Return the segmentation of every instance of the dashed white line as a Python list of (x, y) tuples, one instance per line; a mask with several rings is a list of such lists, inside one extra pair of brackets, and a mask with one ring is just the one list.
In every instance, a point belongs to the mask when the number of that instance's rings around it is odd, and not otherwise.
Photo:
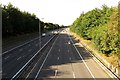
[(69, 53), (69, 50), (68, 51)]
[(22, 58), (20, 57), (18, 58), (16, 59), (18, 60)]
[(28, 74), (26, 78), (25, 79), (25, 80), (29, 78), (27, 77), (29, 77), (31, 73), (34, 69), (38, 63), (36, 63), (40, 61), (40, 58), (35, 64), (34, 66)]
[(48, 58), (48, 56), (50, 53), (55, 43), (59, 36), (58, 36), (55, 40), (53, 44), (45, 58), (40, 68), (37, 73), (37, 75), (36, 75), (34, 80), (36, 80), (44, 64), (45, 63), (47, 58)]
[(34, 38), (36, 39), (33, 39), (25, 43), (13, 48), (2, 53), (4, 54), (9, 52), (20, 47), (25, 45), (39, 38)]
[(5, 57), (7, 58), (3, 58), (6, 59), (10, 57), (10, 56)]
[[(29, 60), (20, 70), (16, 73), (15, 74), (11, 79), (12, 80), (25, 68), (30, 62), (31, 61), (32, 61), (35, 56), (48, 44), (55, 36), (55, 34), (53, 37), (49, 39), (50, 40), (45, 43), (47, 44), (44, 44), (44, 46), (34, 54), (32, 58), (30, 59)], [(8, 52), (8, 51), (7, 50), (7, 52)], [(6, 53), (6, 52), (5, 51), (5, 53)]]
[(60, 53), (60, 48), (59, 51)]
[[(87, 65), (80, 53), (74, 44), (73, 45), (77, 52), (79, 56), (82, 60), (89, 72), (93, 78), (95, 80), (96, 80), (94, 76)], [(68, 36), (72, 43), (74, 43), (70, 37), (69, 34)]]
[(59, 60), (59, 56), (57, 59)]

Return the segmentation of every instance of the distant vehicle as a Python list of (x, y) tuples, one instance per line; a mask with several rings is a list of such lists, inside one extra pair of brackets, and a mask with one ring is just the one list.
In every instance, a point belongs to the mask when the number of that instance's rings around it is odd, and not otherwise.
[(71, 44), (70, 40), (69, 42), (68, 40), (68, 44)]
[(42, 37), (45, 37), (46, 34), (44, 33), (42, 33)]

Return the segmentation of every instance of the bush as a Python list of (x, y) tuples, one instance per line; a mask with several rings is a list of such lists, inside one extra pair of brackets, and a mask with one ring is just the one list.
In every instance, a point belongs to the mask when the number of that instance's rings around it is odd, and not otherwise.
[(108, 54), (106, 55), (113, 53), (118, 53), (119, 47), (120, 42), (119, 44), (118, 33), (118, 22), (117, 20), (118, 12), (117, 8), (109, 8), (105, 5), (101, 8), (103, 9), (97, 9), (97, 8), (84, 14), (83, 12), (80, 16), (80, 17), (76, 19), (70, 28), (70, 30), (76, 33), (85, 39), (90, 40), (92, 40), (94, 43), (97, 49), (103, 53)]

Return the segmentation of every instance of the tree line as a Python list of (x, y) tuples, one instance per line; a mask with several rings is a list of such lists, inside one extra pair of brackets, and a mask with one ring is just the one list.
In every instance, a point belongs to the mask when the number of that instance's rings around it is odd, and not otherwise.
[(118, 8), (112, 7), (110, 8), (105, 5), (103, 5), (102, 9), (100, 9), (96, 8), (92, 10), (87, 12), (88, 13), (82, 13), (73, 23), (70, 28), (71, 31), (76, 33), (85, 39), (90, 40), (92, 41), (90, 42), (93, 42), (96, 48), (103, 53), (107, 54), (107, 55), (111, 54), (115, 53), (113, 54), (118, 54), (119, 52), (119, 46), (120, 42), (119, 44), (118, 33)]
[[(20, 35), (28, 33), (37, 32), (39, 31), (39, 18), (37, 18), (35, 14), (31, 14), (25, 11), (21, 11), (16, 7), (14, 7), (10, 2), (7, 6), (5, 5), (2, 6), (1, 4), (0, 6), (2, 9), (2, 34), (4, 39), (4, 37), (13, 36)], [(46, 23), (42, 21), (40, 21), (41, 32), (44, 32), (48, 30), (52, 30), (54, 26), (54, 29), (59, 28), (57, 27), (61, 27), (57, 24), (50, 23)]]

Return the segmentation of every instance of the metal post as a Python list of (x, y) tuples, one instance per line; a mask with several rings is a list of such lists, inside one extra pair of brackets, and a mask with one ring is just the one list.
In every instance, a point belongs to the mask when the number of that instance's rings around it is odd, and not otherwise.
[(39, 47), (41, 50), (41, 30), (40, 23), (40, 19), (39, 21)]
[(2, 8), (0, 6), (0, 80), (2, 79)]
[(53, 27), (53, 35), (54, 33), (54, 25)]

